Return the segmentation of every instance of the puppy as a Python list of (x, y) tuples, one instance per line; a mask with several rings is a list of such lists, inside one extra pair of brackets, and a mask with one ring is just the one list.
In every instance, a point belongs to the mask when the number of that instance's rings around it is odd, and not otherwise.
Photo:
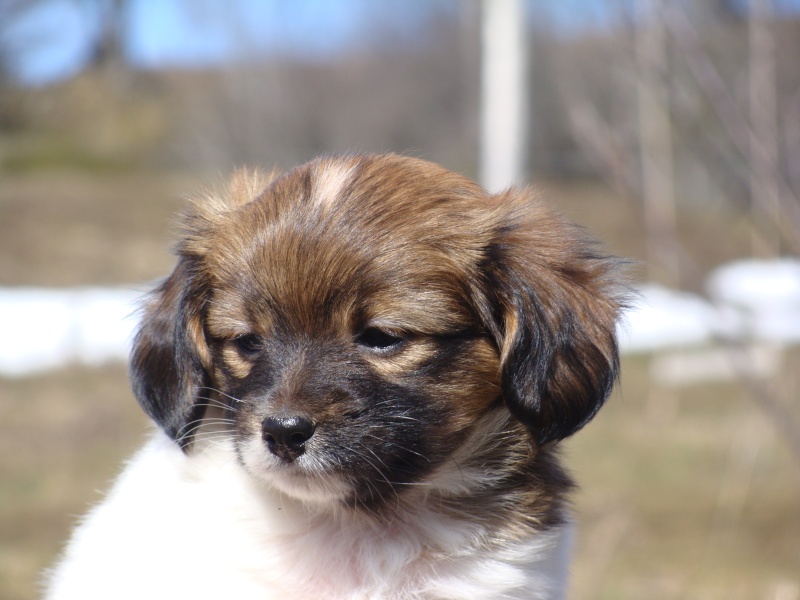
[(49, 582), (49, 599), (167, 598), (430, 599), (562, 598), (565, 592), (570, 528), (566, 498), (573, 484), (558, 462), (556, 444), (588, 423), (608, 396), (619, 368), (615, 326), (624, 298), (615, 261), (597, 253), (582, 231), (551, 212), (524, 189), (511, 189), (494, 197), (469, 180), (425, 161), (392, 155), (321, 158), (276, 178), (240, 170), (225, 193), (198, 200), (185, 215), (176, 268), (149, 300), (132, 352), (131, 377), (136, 398), (160, 429), (126, 469), (104, 502), (81, 524)]

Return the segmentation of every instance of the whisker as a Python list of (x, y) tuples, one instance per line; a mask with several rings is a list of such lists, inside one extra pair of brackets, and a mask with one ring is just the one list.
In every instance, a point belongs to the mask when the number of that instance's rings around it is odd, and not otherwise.
[(231, 411), (232, 412), (238, 412), (238, 408), (225, 403), (215, 398), (204, 396), (198, 396), (198, 399), (206, 402), (198, 403), (199, 406), (213, 407)]
[(202, 441), (206, 442), (219, 440), (221, 442), (227, 440), (229, 436), (224, 432), (216, 431), (211, 431), (209, 432), (201, 432), (194, 435), (193, 438), (194, 441)]
[(191, 436), (195, 436), (200, 428), (205, 424), (214, 425), (232, 425), (236, 422), (232, 419), (218, 418), (200, 418), (188, 422), (178, 429), (175, 435), (177, 439), (180, 439)]
[(399, 415), (393, 415), (393, 418), (400, 419), (417, 422), (423, 422), (420, 419), (401, 414)]
[(366, 433), (365, 435), (374, 439), (375, 439), (384, 444), (388, 444), (401, 450), (415, 455), (420, 457), (428, 462), (431, 462), (429, 457), (426, 456), (409, 448), (403, 446), (392, 441), (386, 440), (372, 434)]
[(234, 425), (236, 420), (225, 418), (209, 418), (207, 419), (203, 419), (203, 425)]
[(179, 439), (194, 432), (202, 425), (203, 420), (202, 418), (187, 422), (180, 428), (176, 431), (175, 436)]
[[(390, 490), (397, 496), (396, 490), (394, 489), (393, 482), (389, 480), (385, 473), (382, 472), (375, 463), (374, 463), (363, 453), (353, 449), (354, 453), (370, 465), (373, 469), (389, 487)], [(364, 482), (368, 488), (374, 489), (378, 495), (378, 499), (382, 502), (385, 502), (385, 498), (378, 488), (377, 489), (371, 481), (367, 480)], [(385, 467), (387, 466), (370, 448), (363, 448), (368, 451)]]
[[(397, 487), (399, 485), (403, 485), (402, 483), (390, 480), (387, 475), (378, 469), (376, 465), (364, 454), (354, 449), (353, 451), (367, 462), (379, 475), (384, 482), (388, 485), (389, 489), (394, 496), (395, 502), (395, 508), (399, 511), (401, 507), (401, 499)], [(374, 483), (366, 480), (367, 487), (375, 490), (378, 494), (378, 498), (382, 503), (386, 504), (386, 499)], [(386, 464), (372, 449), (360, 444), (360, 447), (369, 452), (381, 464), (388, 469)], [(380, 516), (366, 507), (363, 507), (373, 514), (377, 518)]]
[(219, 394), (235, 402), (240, 403), (245, 402), (240, 399), (230, 395), (216, 388), (208, 386), (203, 386), (198, 389), (203, 390), (208, 390)]

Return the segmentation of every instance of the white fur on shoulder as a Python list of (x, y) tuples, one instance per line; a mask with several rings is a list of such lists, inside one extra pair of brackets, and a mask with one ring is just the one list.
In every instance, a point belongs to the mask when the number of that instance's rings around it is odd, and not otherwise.
[(253, 480), (239, 465), (230, 447), (219, 441), (188, 456), (160, 432), (132, 460), (104, 502), (90, 513), (69, 544), (63, 560), (52, 575), (47, 600), (141, 599), (186, 598), (194, 600), (294, 598), (355, 599), (428, 598), (433, 599), (560, 598), (565, 586), (570, 527), (509, 547), (499, 554), (474, 553), (474, 545), (482, 533), (478, 527), (441, 516), (424, 507), (409, 521), (380, 527), (346, 513), (317, 512)]

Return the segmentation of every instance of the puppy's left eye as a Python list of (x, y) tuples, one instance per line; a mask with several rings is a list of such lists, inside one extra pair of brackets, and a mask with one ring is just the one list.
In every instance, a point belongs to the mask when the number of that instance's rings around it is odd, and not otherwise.
[(385, 351), (398, 348), (404, 342), (404, 338), (397, 334), (380, 329), (376, 327), (368, 327), (357, 336), (356, 340), (358, 344), (372, 350)]
[(260, 337), (254, 334), (245, 334), (237, 337), (232, 340), (237, 349), (244, 355), (253, 355), (258, 353), (262, 348), (262, 341)]

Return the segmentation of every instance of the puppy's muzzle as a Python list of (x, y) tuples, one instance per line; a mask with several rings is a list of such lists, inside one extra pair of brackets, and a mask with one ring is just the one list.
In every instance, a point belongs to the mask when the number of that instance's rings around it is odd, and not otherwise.
[(262, 438), (272, 454), (284, 460), (291, 461), (302, 455), (305, 451), (305, 444), (313, 436), (315, 429), (314, 423), (302, 417), (296, 416), (288, 416), (286, 417), (266, 417), (262, 423)]

